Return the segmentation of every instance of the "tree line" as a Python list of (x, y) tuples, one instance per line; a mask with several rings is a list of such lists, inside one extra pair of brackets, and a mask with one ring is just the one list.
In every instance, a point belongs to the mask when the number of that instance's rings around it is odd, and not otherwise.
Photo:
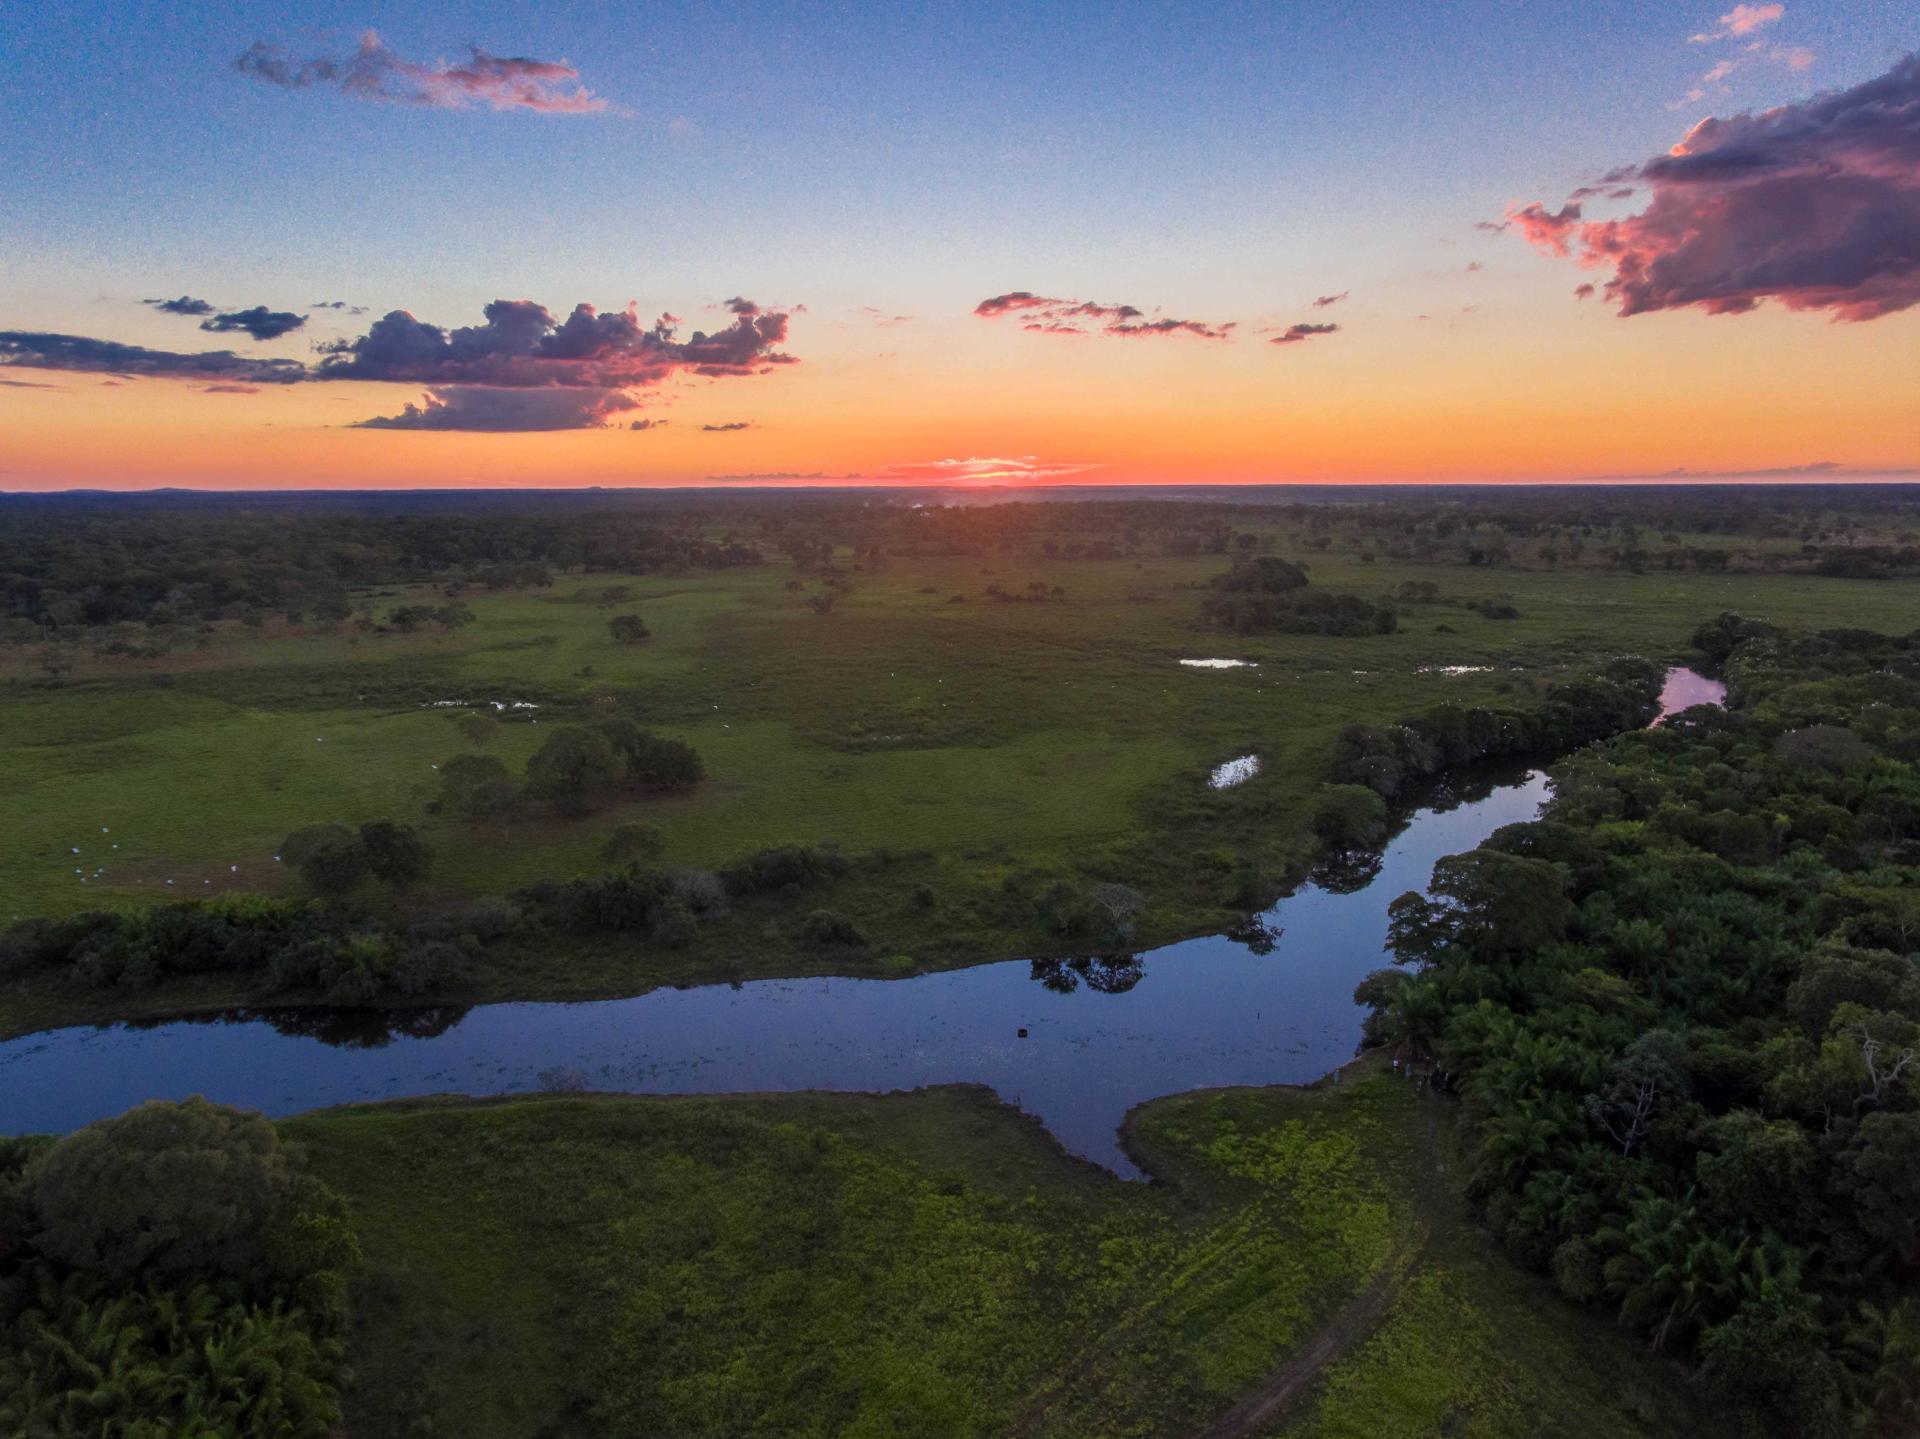
[(1472, 1142), (1468, 1194), (1488, 1227), (1518, 1260), (1545, 1273), (1568, 1300), (1608, 1311), (1658, 1349), (1685, 1357), (1757, 1434), (1910, 1434), (1920, 1422), (1920, 842), (1920, 632), (1893, 638), (1850, 629), (1797, 634), (1725, 615), (1695, 636), (1702, 652), (1725, 666), (1731, 707), (1698, 710), (1579, 752), (1553, 769), (1553, 796), (1539, 820), (1505, 827), (1475, 851), (1441, 861), (1430, 892), (1394, 902), (1391, 941), (1399, 967), (1370, 976), (1355, 997), (1373, 1008), (1368, 1033), (1460, 1095)]

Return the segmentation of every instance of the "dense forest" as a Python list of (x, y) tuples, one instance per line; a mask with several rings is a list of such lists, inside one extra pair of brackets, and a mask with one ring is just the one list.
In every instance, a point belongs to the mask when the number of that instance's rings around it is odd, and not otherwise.
[(95, 1435), (127, 1439), (169, 1439), (173, 1436), (273, 1435), (288, 1439), (325, 1439), (339, 1431), (349, 1274), (360, 1255), (341, 1201), (308, 1173), (265, 1118), (196, 1100), (152, 1103), (66, 1136), (0, 1140), (0, 1432), (20, 1436)]
[(1412, 893), (1395, 902), (1392, 943), (1401, 967), (1368, 978), (1358, 997), (1376, 1006), (1369, 1032), (1460, 1094), (1477, 1140), (1468, 1189), (1486, 1223), (1518, 1260), (1544, 1272), (1570, 1301), (1608, 1308), (1656, 1348), (1687, 1356), (1760, 1434), (1911, 1433), (1920, 1411), (1920, 747), (1920, 634), (1788, 633), (1729, 616), (1701, 628), (1695, 644), (1725, 668), (1731, 700), (1580, 752), (1554, 769), (1554, 797), (1540, 820), (1506, 827), (1480, 849), (1441, 862), (1431, 899)]

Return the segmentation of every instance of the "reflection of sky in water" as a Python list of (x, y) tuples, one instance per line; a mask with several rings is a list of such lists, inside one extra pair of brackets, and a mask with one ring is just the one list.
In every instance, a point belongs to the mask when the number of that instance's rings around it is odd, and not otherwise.
[(671, 1093), (806, 1089), (887, 1090), (958, 1081), (981, 1082), (1043, 1121), (1069, 1149), (1130, 1175), (1115, 1132), (1128, 1108), (1157, 1095), (1220, 1085), (1310, 1082), (1353, 1055), (1361, 1017), (1350, 996), (1360, 977), (1385, 963), (1386, 907), (1406, 890), (1424, 888), (1439, 857), (1473, 848), (1499, 826), (1533, 816), (1547, 788), (1536, 772), (1454, 808), (1421, 810), (1387, 848), (1372, 882), (1344, 894), (1310, 884), (1262, 917), (1278, 943), (1210, 935), (1139, 955), (1137, 982), (1127, 963), (1068, 965), (1011, 961), (904, 980), (802, 979), (664, 990), (620, 1001), (482, 1005), (436, 1035), (431, 1026), (378, 1047), (336, 1047), (259, 1022), (67, 1029), (0, 1044), (0, 1131), (67, 1130), (150, 1098), (196, 1094), (281, 1115), (337, 1103), (444, 1092), (496, 1093), (537, 1089), (557, 1070), (594, 1089)]
[(1266, 956), (1221, 935), (1186, 941), (1143, 954), (1138, 982), (1116, 994), (1114, 966), (1051, 967), (1052, 986), (1024, 959), (904, 980), (805, 979), (704, 986), (600, 1003), (483, 1005), (434, 1038), (400, 1038), (376, 1048), (340, 1048), (256, 1022), (62, 1030), (0, 1045), (0, 1126), (12, 1132), (68, 1129), (150, 1098), (192, 1094), (284, 1114), (341, 1102), (440, 1092), (496, 1093), (541, 1087), (543, 1071), (565, 1070), (589, 1088), (670, 1093), (805, 1089), (884, 1090), (955, 1081), (981, 1082), (1042, 1120), (1070, 1149), (1130, 1174), (1114, 1134), (1127, 1109), (1146, 1098), (1200, 1086), (1310, 1081), (1352, 1056), (1360, 1022), (1350, 994), (1359, 977), (1382, 964), (1387, 904), (1408, 889), (1424, 886), (1438, 857), (1472, 847), (1499, 825), (1530, 816), (1545, 793), (1538, 776), (1447, 812), (1422, 811), (1386, 851), (1378, 878), (1356, 893), (1336, 894), (1308, 885), (1265, 917), (1285, 933)]

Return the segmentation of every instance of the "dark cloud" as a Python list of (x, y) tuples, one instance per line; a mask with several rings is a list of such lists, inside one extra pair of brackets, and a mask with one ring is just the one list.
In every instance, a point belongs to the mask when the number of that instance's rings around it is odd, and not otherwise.
[(123, 376), (162, 377), (260, 384), (289, 384), (311, 377), (306, 365), (290, 359), (254, 359), (226, 351), (177, 353), (85, 337), (43, 332), (0, 331), (0, 365)]
[(1277, 345), (1286, 345), (1300, 343), (1317, 336), (1337, 332), (1341, 327), (1337, 324), (1295, 323), (1270, 339), (1269, 343)]
[(330, 309), (356, 315), (366, 313), (368, 307), (353, 305), (341, 300), (315, 302), (307, 307), (312, 310)]
[(183, 295), (174, 299), (147, 299), (142, 302), (163, 312), (185, 316), (202, 316), (214, 314), (215, 308), (209, 301)]
[(753, 427), (753, 422), (728, 422), (717, 424), (705, 424), (701, 426), (702, 431), (713, 433), (735, 432), (740, 431)]
[(972, 313), (988, 319), (1012, 315), (1024, 317), (1023, 328), (1033, 332), (1060, 334), (1100, 334), (1125, 337), (1186, 333), (1212, 339), (1225, 339), (1234, 327), (1233, 323), (1216, 324), (1188, 320), (1147, 318), (1146, 313), (1135, 306), (1042, 296), (1030, 291), (1013, 291), (980, 301)]
[(1343, 291), (1336, 294), (1317, 296), (1312, 303), (1314, 308), (1325, 308), (1348, 299), (1351, 291)]
[(420, 405), (408, 403), (398, 415), (369, 418), (355, 427), (419, 431), (540, 432), (602, 427), (614, 413), (636, 408), (639, 402), (619, 389), (562, 388), (512, 389), (483, 386), (452, 385), (429, 389)]
[(398, 381), (432, 385), (465, 384), (517, 388), (571, 386), (607, 388), (653, 386), (682, 371), (705, 377), (745, 376), (797, 361), (773, 348), (787, 338), (787, 315), (777, 312), (741, 313), (732, 324), (711, 334), (696, 331), (685, 342), (677, 339), (671, 315), (643, 326), (634, 308), (604, 314), (583, 303), (560, 322), (543, 306), (528, 300), (497, 300), (486, 306), (485, 324), (448, 330), (420, 321), (406, 311), (392, 311), (375, 322), (362, 338), (325, 345), (314, 378)]
[[(578, 428), (602, 425), (610, 414), (637, 406), (624, 392), (658, 385), (680, 373), (710, 378), (751, 376), (798, 361), (775, 348), (787, 337), (787, 314), (750, 305), (723, 329), (679, 339), (671, 315), (643, 326), (632, 307), (611, 314), (578, 304), (563, 322), (531, 300), (498, 300), (486, 307), (484, 324), (447, 330), (396, 310), (376, 321), (362, 337), (321, 344), (319, 361), (249, 359), (228, 351), (182, 354), (78, 336), (15, 331), (0, 332), (0, 365), (115, 375), (168, 377), (239, 384), (281, 384), (343, 380), (419, 385), (430, 391), (423, 404), (365, 422), (375, 428), (496, 430)], [(218, 317), (207, 328), (238, 328), (263, 339), (286, 331), (285, 320), (303, 320), (262, 308)], [(503, 396), (513, 391), (556, 391), (559, 398), (518, 402)]]
[(1538, 202), (1512, 214), (1552, 222), (1522, 229), (1538, 248), (1614, 272), (1603, 288), (1623, 316), (1694, 306), (1711, 314), (1741, 314), (1772, 298), (1795, 310), (1825, 310), (1838, 319), (1863, 322), (1920, 304), (1920, 55), (1908, 55), (1884, 74), (1854, 87), (1760, 113), (1702, 121), (1673, 150), (1633, 168), (1630, 175), (1652, 192), (1644, 212), (1617, 220), (1581, 221), (1577, 201), (1551, 217)]
[(243, 331), (259, 342), (278, 338), (306, 324), (306, 317), (290, 312), (270, 311), (263, 304), (239, 311), (221, 313), (201, 323), (200, 330), (218, 333)]
[(665, 419), (643, 418), (631, 421), (626, 428), (632, 431), (645, 431), (666, 426), (671, 422)]
[(259, 387), (252, 385), (233, 383), (216, 383), (200, 387), (202, 393), (223, 394), (244, 394), (248, 395), (260, 393)]
[(1583, 283), (1575, 287), (1574, 294), (1575, 298), (1583, 300), (1592, 298), (1596, 292), (1596, 286), (1591, 283)]
[(354, 98), (430, 108), (461, 109), (482, 106), (498, 111), (523, 110), (545, 113), (580, 114), (606, 111), (608, 104), (578, 84), (578, 71), (566, 63), (497, 56), (470, 46), (468, 60), (461, 63), (438, 61), (430, 64), (403, 59), (385, 46), (374, 31), (367, 30), (350, 56), (293, 58), (268, 42), (257, 42), (233, 62), (242, 73), (283, 88), (298, 90), (319, 86), (332, 87)]

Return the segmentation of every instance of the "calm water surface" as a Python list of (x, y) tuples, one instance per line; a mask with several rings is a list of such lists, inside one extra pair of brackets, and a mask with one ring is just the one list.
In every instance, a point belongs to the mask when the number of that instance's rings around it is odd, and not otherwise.
[[(1233, 934), (1204, 937), (1141, 953), (1070, 961), (1013, 961), (902, 980), (831, 978), (701, 986), (612, 1001), (503, 1004), (404, 1015), (394, 1032), (364, 1029), (365, 1018), (311, 1011), (59, 1030), (0, 1044), (0, 1132), (65, 1131), (154, 1097), (204, 1096), (281, 1115), (338, 1103), (448, 1092), (491, 1094), (564, 1086), (658, 1093), (901, 1089), (958, 1081), (983, 1083), (1042, 1121), (1069, 1149), (1131, 1177), (1138, 1173), (1118, 1147), (1116, 1130), (1129, 1107), (1156, 1096), (1205, 1086), (1310, 1082), (1353, 1056), (1363, 1016), (1350, 997), (1359, 978), (1383, 964), (1388, 904), (1409, 889), (1425, 889), (1438, 858), (1472, 848), (1501, 826), (1535, 816), (1548, 788), (1540, 771), (1487, 772), (1436, 793), (1379, 856), (1377, 869), (1322, 876)], [(1667, 709), (1717, 700), (1669, 676)]]

